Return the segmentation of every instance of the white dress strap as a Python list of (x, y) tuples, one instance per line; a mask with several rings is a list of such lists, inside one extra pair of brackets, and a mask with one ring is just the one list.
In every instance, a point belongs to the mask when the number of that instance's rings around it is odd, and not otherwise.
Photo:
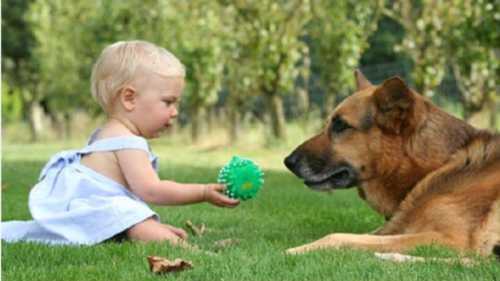
[(109, 151), (113, 151), (125, 149), (136, 149), (143, 150), (147, 152), (150, 152), (149, 146), (146, 140), (143, 138), (135, 136), (125, 136), (123, 137), (117, 137), (107, 138), (96, 140), (92, 142), (84, 148), (79, 151), (80, 154), (85, 154), (95, 152)]

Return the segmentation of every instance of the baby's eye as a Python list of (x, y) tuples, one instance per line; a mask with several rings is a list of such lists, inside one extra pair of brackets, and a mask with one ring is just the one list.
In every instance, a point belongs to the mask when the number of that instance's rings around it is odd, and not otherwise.
[(164, 103), (168, 106), (176, 104), (176, 101), (174, 100), (163, 100)]

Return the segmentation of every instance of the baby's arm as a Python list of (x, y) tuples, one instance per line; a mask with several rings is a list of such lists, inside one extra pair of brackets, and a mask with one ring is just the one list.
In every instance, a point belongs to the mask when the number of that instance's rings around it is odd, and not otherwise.
[(233, 207), (238, 205), (239, 201), (227, 197), (219, 192), (225, 188), (219, 184), (183, 184), (172, 181), (160, 180), (153, 168), (146, 152), (141, 150), (126, 149), (117, 151), (116, 153), (121, 170), (130, 190), (147, 203), (162, 205), (178, 205), (202, 202), (206, 201), (218, 206)]

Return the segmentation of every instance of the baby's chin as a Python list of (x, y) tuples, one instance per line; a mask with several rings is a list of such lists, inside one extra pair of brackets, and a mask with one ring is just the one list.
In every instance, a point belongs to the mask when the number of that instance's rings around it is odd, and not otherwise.
[(155, 131), (157, 132), (153, 132), (148, 134), (143, 134), (142, 137), (148, 139), (155, 139), (160, 137), (163, 133), (162, 131)]
[(173, 126), (170, 124), (163, 127), (159, 130), (154, 133), (150, 136), (149, 135), (148, 139), (153, 139), (161, 137), (161, 136), (170, 134), (172, 131)]

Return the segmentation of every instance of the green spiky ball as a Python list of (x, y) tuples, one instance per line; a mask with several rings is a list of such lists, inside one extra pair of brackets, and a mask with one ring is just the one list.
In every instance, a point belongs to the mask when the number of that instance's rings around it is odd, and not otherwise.
[(262, 187), (264, 182), (263, 177), (263, 173), (259, 167), (251, 160), (237, 156), (233, 156), (229, 163), (228, 163), (219, 171), (218, 182), (226, 185), (225, 194), (229, 197), (242, 200), (247, 200), (255, 197), (258, 192)]

